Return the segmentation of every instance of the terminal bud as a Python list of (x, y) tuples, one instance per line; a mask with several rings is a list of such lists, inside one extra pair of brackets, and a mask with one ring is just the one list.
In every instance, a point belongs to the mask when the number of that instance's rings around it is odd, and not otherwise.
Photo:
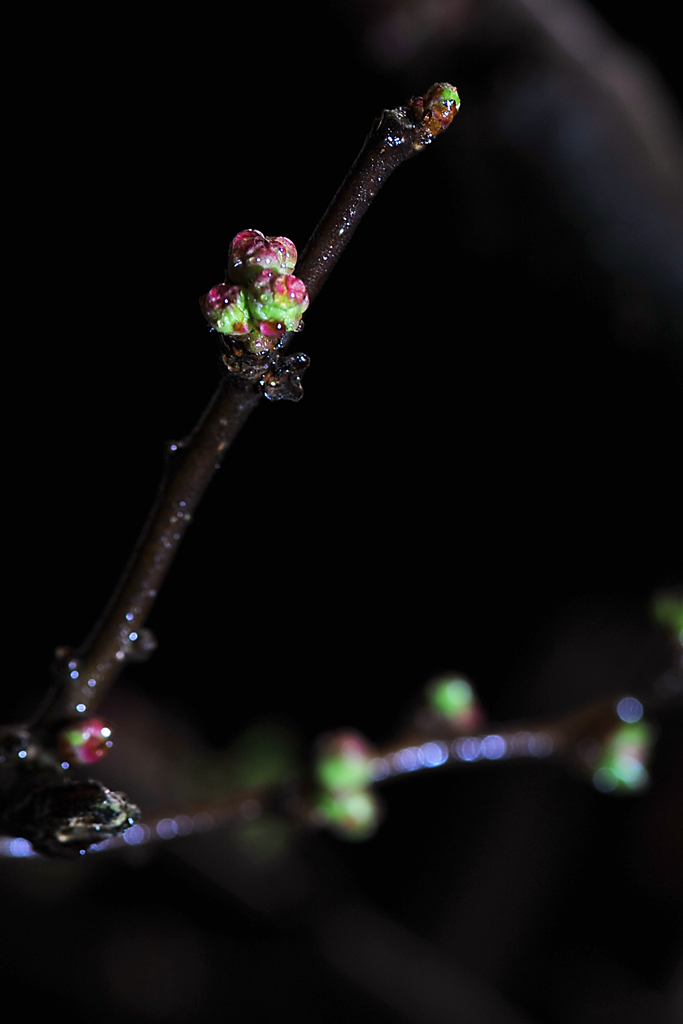
[(447, 129), (460, 108), (460, 99), (456, 88), (448, 83), (435, 83), (424, 96), (414, 97), (409, 106), (409, 113), (415, 123), (419, 125), (428, 132), (429, 136), (434, 137)]

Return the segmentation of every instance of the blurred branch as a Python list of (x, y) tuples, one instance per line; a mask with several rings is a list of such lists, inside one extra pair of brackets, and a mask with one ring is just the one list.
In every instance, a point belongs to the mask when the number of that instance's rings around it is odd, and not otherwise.
[(655, 71), (642, 56), (620, 40), (594, 10), (581, 0), (512, 0), (512, 4), (522, 10), (557, 51), (576, 65), (578, 69), (616, 103), (641, 140), (655, 169), (679, 189), (683, 172), (683, 150), (680, 137), (680, 121)]
[[(524, 758), (537, 761), (553, 757), (565, 761), (605, 793), (618, 789), (640, 791), (647, 783), (646, 763), (656, 734), (642, 718), (644, 713), (679, 705), (683, 696), (683, 670), (674, 667), (656, 682), (649, 697), (619, 696), (595, 701), (555, 719), (492, 723), (475, 733), (462, 731), (420, 706), (415, 716), (415, 726), (375, 749), (347, 729), (323, 738), (307, 765), (300, 765), (291, 737), (266, 724), (249, 729), (229, 750), (213, 754), (186, 740), (170, 721), (162, 728), (163, 746), (149, 742), (153, 727), (160, 733), (155, 709), (135, 701), (130, 709), (137, 727), (120, 765), (125, 771), (115, 782), (133, 791), (144, 791), (149, 764), (159, 764), (158, 777), (168, 780), (168, 792), (159, 794), (168, 807), (160, 807), (121, 836), (104, 836), (94, 849), (109, 850), (206, 832), (222, 825), (249, 822), (274, 815), (306, 830), (327, 827), (344, 839), (363, 839), (374, 833), (380, 816), (373, 798), (356, 819), (348, 801), (397, 777), (423, 772)], [(339, 814), (327, 818), (319, 797), (327, 785), (329, 798), (339, 804)], [(174, 799), (173, 792), (192, 794), (188, 799)], [(6, 843), (2, 853), (16, 855)], [(328, 765), (327, 774), (319, 772), (323, 761)], [(0, 819), (0, 829), (7, 831), (7, 824)], [(26, 831), (11, 833), (33, 838)], [(42, 852), (56, 852), (43, 844)]]

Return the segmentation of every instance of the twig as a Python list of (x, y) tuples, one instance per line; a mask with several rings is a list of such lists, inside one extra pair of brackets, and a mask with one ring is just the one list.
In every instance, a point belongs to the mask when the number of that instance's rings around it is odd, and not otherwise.
[(157, 501), (116, 591), (91, 635), (77, 652), (63, 651), (58, 668), (57, 691), (34, 725), (42, 727), (92, 711), (119, 674), (127, 660), (143, 659), (156, 644), (144, 625), (185, 533), (210, 482), (232, 442), (259, 400), (257, 393), (239, 389), (223, 380), (195, 429), (186, 440), (170, 446), (171, 467), (161, 485)]

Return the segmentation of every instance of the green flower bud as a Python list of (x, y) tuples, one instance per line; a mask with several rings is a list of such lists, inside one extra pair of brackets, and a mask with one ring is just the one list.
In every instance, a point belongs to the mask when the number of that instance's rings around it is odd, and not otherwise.
[(356, 841), (361, 841), (373, 835), (379, 825), (379, 806), (373, 793), (367, 790), (333, 795), (327, 792), (320, 795), (314, 806), (314, 815), (340, 838)]
[(646, 768), (655, 740), (655, 732), (647, 722), (640, 722), (620, 725), (612, 732), (597, 763), (593, 776), (593, 782), (596, 788), (603, 792), (622, 791), (637, 792), (645, 787), (650, 777)]
[(247, 294), (247, 304), (256, 329), (265, 334), (272, 332), (296, 331), (302, 316), (309, 304), (309, 299), (304, 282), (293, 275), (285, 274), (277, 274), (270, 270), (264, 270), (251, 282)]
[(323, 737), (319, 742), (314, 771), (316, 779), (321, 786), (331, 794), (339, 795), (360, 791), (371, 783), (369, 764), (373, 754), (369, 746), (361, 735), (349, 730), (345, 730)]
[(426, 688), (426, 697), (428, 706), (440, 716), (447, 720), (451, 727), (464, 731), (474, 730), (483, 720), (484, 716), (470, 683), (464, 677), (457, 675), (445, 675), (432, 681)]

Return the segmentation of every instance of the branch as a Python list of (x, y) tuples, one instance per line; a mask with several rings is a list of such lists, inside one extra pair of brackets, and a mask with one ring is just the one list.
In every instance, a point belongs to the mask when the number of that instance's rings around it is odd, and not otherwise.
[[(53, 697), (34, 723), (39, 728), (92, 711), (123, 669), (126, 661), (144, 659), (156, 644), (144, 625), (186, 530), (209, 483), (230, 446), (261, 397), (252, 385), (245, 389), (242, 381), (223, 380), (194, 431), (170, 452), (171, 468), (161, 485), (157, 501), (115, 593), (87, 641), (76, 651), (61, 649), (57, 670), (58, 684)], [(460, 106), (456, 90), (444, 84), (436, 84), (422, 97), (413, 98), (407, 106), (384, 111), (374, 125), (352, 167), (305, 248), (296, 268), (314, 299), (387, 177), (404, 161), (418, 152), (448, 127)], [(294, 335), (291, 331), (282, 339), (281, 350)]]
[(77, 652), (61, 649), (57, 670), (57, 691), (34, 724), (43, 727), (92, 712), (129, 660), (144, 660), (157, 645), (144, 625), (185, 533), (210, 482), (232, 442), (259, 400), (258, 393), (240, 389), (223, 380), (198, 424), (186, 440), (169, 446), (170, 470), (161, 485), (155, 505), (116, 591), (90, 636)]
[[(62, 747), (69, 722), (88, 727), (81, 740), (81, 763), (91, 763), (111, 745), (108, 726), (90, 716), (129, 660), (144, 660), (157, 644), (144, 625), (194, 513), (230, 445), (263, 394), (269, 398), (301, 398), (299, 375), (309, 360), (301, 354), (281, 358), (299, 318), (270, 323), (270, 313), (285, 301), (304, 311), (308, 302), (302, 282), (285, 274), (297, 252), (287, 239), (281, 239), (286, 269), (262, 274), (247, 294), (242, 288), (220, 286), (202, 300), (204, 312), (219, 316), (221, 303), (250, 301), (262, 315), (256, 322), (224, 325), (224, 378), (195, 429), (184, 442), (169, 446), (169, 465), (155, 504), (117, 589), (87, 640), (76, 650), (62, 647), (56, 652), (55, 687), (29, 727), (7, 727), (0, 736), (0, 826), (31, 839), (49, 853), (64, 847), (77, 850), (132, 825), (139, 812), (127, 799), (90, 780), (81, 786), (63, 776), (72, 762), (79, 763), (78, 751), (65, 756)], [(413, 98), (407, 106), (383, 112), (373, 127), (357, 159), (303, 253), (299, 270), (311, 298), (316, 296), (367, 209), (389, 174), (448, 127), (460, 106), (456, 89), (444, 83), (432, 86), (424, 96)], [(67, 823), (77, 817), (80, 824), (75, 831)], [(249, 333), (247, 346), (240, 336)]]
[[(308, 766), (298, 769), (286, 758), (274, 772), (271, 745), (264, 734), (261, 739), (217, 755), (193, 751), (194, 775), (211, 778), (222, 769), (224, 794), (209, 796), (209, 786), (180, 807), (160, 809), (113, 839), (104, 834), (92, 849), (98, 853), (205, 832), (227, 825), (240, 827), (262, 818), (267, 826), (262, 841), (268, 843), (268, 823), (285, 819), (296, 829), (329, 829), (342, 839), (363, 840), (374, 834), (383, 814), (376, 793), (385, 784), (407, 775), (517, 759), (560, 760), (602, 792), (639, 793), (648, 783), (647, 765), (657, 731), (643, 717), (679, 706), (683, 695), (683, 671), (675, 667), (666, 671), (640, 700), (629, 695), (602, 699), (551, 720), (524, 720), (499, 724), (479, 722), (479, 731), (462, 731), (457, 723), (471, 719), (476, 700), (449, 719), (434, 712), (434, 686), (426, 688), (427, 701), (417, 709), (413, 727), (375, 749), (359, 734), (346, 729), (320, 738)], [(0, 856), (28, 856), (33, 850), (21, 840), (0, 840)], [(149, 759), (163, 762), (169, 755), (159, 748), (143, 745), (136, 760), (141, 772)], [(56, 852), (35, 829), (29, 836), (41, 852)], [(176, 770), (169, 760), (166, 771), (170, 779)], [(126, 783), (136, 788), (135, 770)], [(0, 832), (7, 830), (0, 818)], [(264, 781), (247, 783), (258, 776)]]

